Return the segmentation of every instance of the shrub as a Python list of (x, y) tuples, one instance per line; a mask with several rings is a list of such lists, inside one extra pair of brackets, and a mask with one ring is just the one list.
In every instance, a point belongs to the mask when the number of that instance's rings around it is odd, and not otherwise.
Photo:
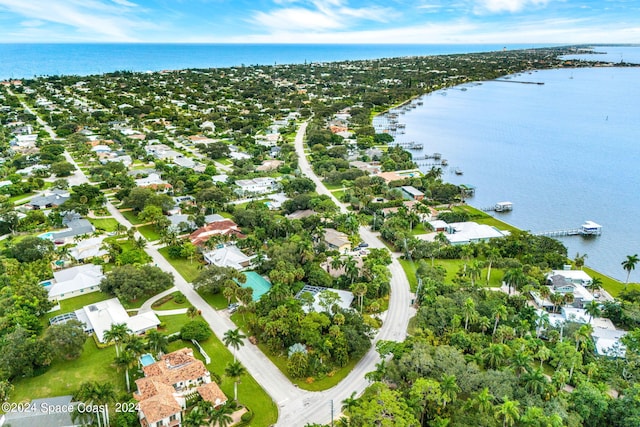
[(253, 416), (253, 412), (250, 410), (248, 410), (248, 411), (241, 415), (241, 421), (246, 422), (248, 422), (252, 420), (254, 415)]
[(186, 298), (183, 294), (179, 293), (174, 296), (174, 300), (176, 304), (182, 304), (186, 302)]
[(180, 331), (180, 335), (182, 339), (186, 340), (190, 340), (194, 339), (197, 341), (204, 341), (213, 333), (206, 322), (202, 320), (193, 320), (183, 326)]

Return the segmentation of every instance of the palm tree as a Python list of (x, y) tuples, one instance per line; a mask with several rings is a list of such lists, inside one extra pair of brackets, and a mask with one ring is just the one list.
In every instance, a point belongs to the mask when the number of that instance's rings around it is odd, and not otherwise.
[(364, 296), (367, 292), (367, 287), (366, 283), (363, 283), (359, 282), (354, 284), (351, 287), (351, 291), (357, 296), (358, 296), (360, 308), (360, 312), (362, 313), (363, 302), (363, 298)]
[(490, 247), (487, 251), (486, 254), (486, 258), (488, 263), (487, 268), (487, 285), (490, 283), (491, 271), (493, 263), (499, 259), (500, 257), (500, 253), (498, 249), (494, 247)]
[(469, 320), (474, 318), (478, 315), (475, 309), (475, 304), (472, 298), (470, 297), (465, 300), (463, 307), (463, 311), (465, 318), (465, 330), (468, 330), (468, 326)]
[(443, 374), (441, 383), (440, 384), (442, 395), (443, 407), (446, 407), (447, 403), (455, 401), (460, 390), (459, 386), (457, 384), (455, 375), (451, 375)]
[(490, 412), (493, 407), (493, 402), (495, 398), (490, 392), (488, 388), (484, 387), (481, 391), (477, 393), (473, 399), (474, 405), (481, 413), (486, 413)]
[(350, 396), (342, 401), (342, 407), (341, 409), (343, 413), (345, 413), (349, 414), (352, 409), (357, 405), (358, 401), (356, 397), (357, 392), (354, 391)]
[(593, 327), (589, 324), (584, 324), (575, 332), (574, 337), (576, 344), (576, 351), (581, 350), (583, 351), (586, 345), (586, 343), (590, 341), (593, 331)]
[(228, 402), (214, 410), (210, 417), (210, 421), (213, 425), (217, 425), (219, 427), (226, 427), (230, 426), (234, 419), (231, 416), (235, 409), (235, 404)]
[(603, 283), (601, 278), (599, 277), (593, 277), (591, 282), (588, 286), (588, 287), (592, 293), (596, 292), (601, 288)]
[(509, 290), (509, 295), (511, 294), (511, 290), (512, 286), (517, 290), (521, 289), (527, 282), (527, 277), (521, 268), (513, 268), (506, 271), (503, 280), (508, 284)]
[(192, 319), (194, 318), (200, 314), (199, 310), (194, 306), (190, 306), (187, 310), (187, 316)]
[(136, 359), (140, 357), (146, 350), (146, 344), (143, 339), (139, 336), (135, 335), (130, 335), (126, 340), (125, 346), (125, 350), (132, 353)]
[(511, 358), (511, 364), (515, 373), (518, 378), (524, 373), (530, 371), (531, 367), (532, 358), (528, 351), (519, 350), (514, 352), (513, 356)]
[(506, 306), (502, 305), (499, 305), (495, 310), (493, 314), (495, 318), (495, 321), (492, 335), (495, 335), (500, 319), (506, 317), (507, 315), (507, 310)]
[(550, 300), (553, 305), (553, 312), (556, 312), (558, 307), (565, 301), (565, 297), (561, 294), (556, 292), (557, 293), (552, 293), (550, 296)]
[(601, 310), (598, 302), (594, 300), (593, 300), (586, 304), (584, 308), (586, 313), (589, 314), (589, 318), (588, 323), (591, 323), (592, 318), (597, 317), (599, 317), (602, 311)]
[(546, 311), (540, 311), (536, 317), (536, 337), (539, 338), (542, 330), (548, 328), (550, 324), (549, 315)]
[(551, 358), (552, 354), (552, 350), (547, 347), (548, 346), (542, 345), (538, 350), (535, 356), (536, 358), (540, 360), (540, 369), (542, 369), (543, 363)]
[(508, 347), (503, 344), (496, 344), (492, 343), (482, 351), (483, 362), (486, 367), (492, 369), (496, 369), (503, 365), (504, 362), (507, 358), (507, 351)]
[[(74, 400), (83, 402), (89, 405), (97, 404), (98, 405), (106, 405), (116, 401), (116, 393), (113, 384), (106, 382), (102, 383), (93, 381), (89, 381), (81, 384), (79, 388), (74, 395)], [(72, 419), (80, 421), (82, 425), (91, 424), (94, 422), (93, 417), (95, 414), (98, 426), (109, 426), (109, 416), (108, 411), (101, 411), (102, 418), (99, 413), (81, 412), (75, 410), (72, 414)]]
[(628, 284), (631, 271), (635, 269), (636, 264), (640, 261), (640, 260), (640, 259), (637, 254), (632, 255), (627, 255), (627, 256), (626, 260), (621, 263), (621, 264), (623, 268), (627, 273), (627, 275), (625, 283), (625, 288), (627, 284)]
[(120, 352), (120, 343), (124, 341), (129, 335), (131, 331), (125, 323), (119, 324), (112, 324), (110, 328), (104, 332), (103, 337), (106, 343), (114, 342), (116, 350), (116, 356), (119, 356)]
[(182, 425), (185, 427), (200, 427), (206, 424), (207, 417), (203, 410), (198, 406), (196, 406), (187, 414), (183, 420)]
[(225, 375), (231, 378), (233, 378), (234, 382), (234, 399), (237, 403), (237, 385), (239, 381), (240, 376), (244, 375), (246, 370), (240, 362), (235, 361), (228, 364), (225, 369)]
[(223, 342), (226, 346), (234, 348), (234, 363), (236, 360), (236, 353), (239, 348), (244, 345), (243, 339), (247, 337), (242, 334), (239, 328), (234, 329), (230, 329), (226, 332), (224, 334), (223, 338)]
[(147, 333), (147, 343), (149, 348), (156, 354), (162, 353), (166, 353), (168, 349), (168, 340), (167, 336), (156, 330), (152, 330)]
[(120, 355), (116, 356), (115, 360), (115, 364), (118, 370), (124, 369), (125, 373), (127, 392), (130, 392), (130, 385), (129, 370), (137, 366), (138, 361), (133, 352), (128, 350), (124, 350)]
[(543, 370), (540, 368), (525, 373), (522, 377), (524, 384), (524, 388), (529, 392), (534, 394), (541, 395), (545, 390), (548, 381), (544, 374)]
[(576, 253), (576, 255), (574, 259), (574, 262), (575, 266), (581, 270), (582, 270), (583, 267), (585, 263), (585, 258), (587, 258), (587, 254), (584, 254), (580, 255), (580, 253)]
[(502, 405), (501, 404), (496, 412), (496, 418), (502, 418), (503, 422), (503, 427), (513, 426), (520, 417), (519, 402), (510, 400), (506, 396), (503, 398), (504, 402)]

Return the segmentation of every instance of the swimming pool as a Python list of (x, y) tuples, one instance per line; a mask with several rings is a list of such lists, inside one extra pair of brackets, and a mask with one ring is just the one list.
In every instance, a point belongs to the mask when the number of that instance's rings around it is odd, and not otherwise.
[(45, 233), (38, 235), (38, 238), (42, 239), (51, 240), (53, 239), (53, 232), (49, 232)]
[(47, 281), (40, 282), (41, 285), (45, 287), (51, 286), (52, 285), (52, 281), (51, 280), (47, 280)]
[(265, 294), (269, 291), (272, 286), (270, 282), (256, 272), (252, 271), (242, 273), (246, 276), (246, 282), (239, 285), (244, 288), (251, 287), (253, 290), (253, 301), (257, 301)]
[(151, 354), (148, 353), (141, 356), (140, 357), (140, 362), (143, 367), (155, 363), (155, 360)]

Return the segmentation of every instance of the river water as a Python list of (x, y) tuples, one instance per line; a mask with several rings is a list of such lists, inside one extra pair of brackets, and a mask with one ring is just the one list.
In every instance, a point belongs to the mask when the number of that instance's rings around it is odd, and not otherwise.
[[(621, 68), (609, 67), (548, 70), (528, 72), (493, 81), (467, 84), (422, 96), (423, 105), (400, 114), (397, 121), (406, 124), (406, 128), (396, 132), (396, 140), (400, 142), (414, 141), (425, 145), (423, 151), (413, 151), (414, 156), (439, 152), (449, 161), (443, 175), (445, 181), (476, 186), (476, 196), (467, 202), (479, 208), (489, 207), (500, 201), (513, 201), (514, 211), (495, 216), (526, 231), (539, 232), (579, 227), (586, 219), (603, 225), (603, 234), (595, 239), (576, 236), (562, 238), (572, 259), (577, 252), (587, 254), (586, 264), (617, 279), (626, 278), (620, 263), (630, 254), (640, 253), (640, 199), (638, 193), (640, 178), (637, 169), (640, 162), (640, 119), (640, 68)], [(631, 281), (640, 281), (640, 272), (631, 274)], [(373, 124), (380, 126), (385, 120), (379, 116)], [(457, 167), (464, 175), (454, 174)], [(545, 84), (522, 84), (528, 82)]]

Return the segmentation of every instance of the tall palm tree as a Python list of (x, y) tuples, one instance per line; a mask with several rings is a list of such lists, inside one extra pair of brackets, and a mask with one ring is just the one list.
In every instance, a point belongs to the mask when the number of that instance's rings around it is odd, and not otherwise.
[(518, 421), (520, 417), (519, 402), (510, 400), (505, 396), (503, 399), (504, 403), (498, 407), (498, 409), (496, 412), (496, 418), (503, 420), (503, 427), (509, 427), (514, 425), (516, 421)]
[(468, 325), (469, 321), (477, 316), (477, 313), (475, 307), (475, 303), (471, 297), (470, 297), (465, 300), (465, 301), (463, 305), (463, 313), (465, 317), (465, 330), (468, 330)]
[(451, 375), (443, 374), (440, 386), (442, 394), (443, 407), (446, 407), (447, 403), (455, 401), (460, 390), (460, 388), (457, 383), (455, 375)]
[(584, 351), (587, 343), (592, 339), (593, 327), (589, 324), (584, 324), (575, 332), (574, 336), (576, 343), (576, 351)]
[(543, 345), (541, 345), (537, 352), (536, 351), (535, 357), (540, 360), (540, 369), (542, 369), (543, 365), (544, 362), (550, 359), (552, 355), (552, 351), (547, 346)]
[(234, 399), (237, 403), (237, 387), (240, 377), (247, 371), (240, 362), (235, 361), (228, 364), (225, 369), (225, 375), (233, 379), (234, 381)]
[(487, 285), (489, 284), (491, 276), (491, 271), (493, 263), (497, 261), (500, 257), (500, 252), (497, 248), (493, 247), (489, 247), (489, 248), (486, 252), (486, 259), (488, 263), (487, 268)]
[(146, 344), (144, 340), (139, 336), (135, 335), (131, 335), (126, 338), (125, 346), (125, 350), (131, 352), (137, 360), (146, 350)]
[(598, 302), (594, 300), (593, 300), (588, 303), (584, 306), (585, 312), (590, 315), (589, 316), (588, 323), (591, 323), (592, 318), (597, 317), (599, 317), (602, 311), (601, 312), (600, 306)]
[(358, 401), (356, 397), (357, 392), (354, 391), (350, 396), (342, 401), (342, 405), (341, 409), (343, 413), (345, 413), (349, 414), (352, 409), (357, 405)]
[(587, 254), (586, 253), (581, 255), (580, 253), (576, 253), (576, 255), (574, 259), (574, 262), (575, 266), (581, 270), (582, 270), (583, 267), (585, 263), (585, 259), (587, 258)]
[(524, 373), (530, 371), (531, 367), (532, 358), (529, 352), (525, 350), (516, 350), (513, 354), (510, 360), (513, 369), (515, 373), (518, 378)]
[(356, 283), (351, 286), (351, 290), (358, 298), (359, 299), (360, 311), (362, 314), (363, 304), (363, 298), (364, 296), (367, 292), (367, 287), (366, 283), (365, 283), (360, 282)]
[(506, 317), (507, 315), (507, 310), (506, 306), (502, 305), (499, 305), (495, 310), (493, 314), (495, 318), (495, 321), (493, 330), (492, 335), (495, 335), (500, 319)]
[(621, 263), (621, 264), (623, 268), (627, 273), (627, 275), (625, 283), (625, 288), (627, 284), (628, 284), (631, 271), (635, 269), (636, 264), (640, 261), (640, 260), (640, 259), (637, 254), (632, 255), (627, 255), (627, 256), (626, 260)]
[(128, 337), (131, 331), (125, 323), (119, 324), (112, 324), (110, 329), (106, 330), (103, 335), (103, 339), (108, 343), (114, 342), (116, 350), (116, 356), (119, 356), (120, 352), (120, 346), (123, 341)]
[(166, 353), (168, 349), (168, 339), (166, 335), (156, 330), (152, 330), (147, 333), (147, 344), (150, 350), (154, 352), (156, 355), (160, 353)]
[(236, 360), (236, 353), (239, 348), (244, 345), (244, 341), (243, 341), (246, 336), (242, 334), (239, 328), (234, 329), (230, 329), (226, 332), (224, 334), (223, 338), (223, 342), (226, 346), (234, 348), (234, 363)]
[(124, 370), (126, 382), (127, 392), (130, 392), (130, 383), (129, 370), (137, 366), (137, 359), (133, 352), (128, 350), (125, 350), (116, 357), (114, 362), (118, 370)]
[(508, 284), (509, 290), (509, 296), (511, 293), (511, 289), (512, 287), (517, 290), (521, 289), (527, 282), (527, 275), (523, 272), (522, 268), (513, 268), (506, 271), (503, 280)]
[(483, 362), (486, 367), (492, 369), (498, 368), (503, 365), (507, 357), (507, 353), (508, 347), (503, 344), (496, 344), (492, 343), (482, 351)]

